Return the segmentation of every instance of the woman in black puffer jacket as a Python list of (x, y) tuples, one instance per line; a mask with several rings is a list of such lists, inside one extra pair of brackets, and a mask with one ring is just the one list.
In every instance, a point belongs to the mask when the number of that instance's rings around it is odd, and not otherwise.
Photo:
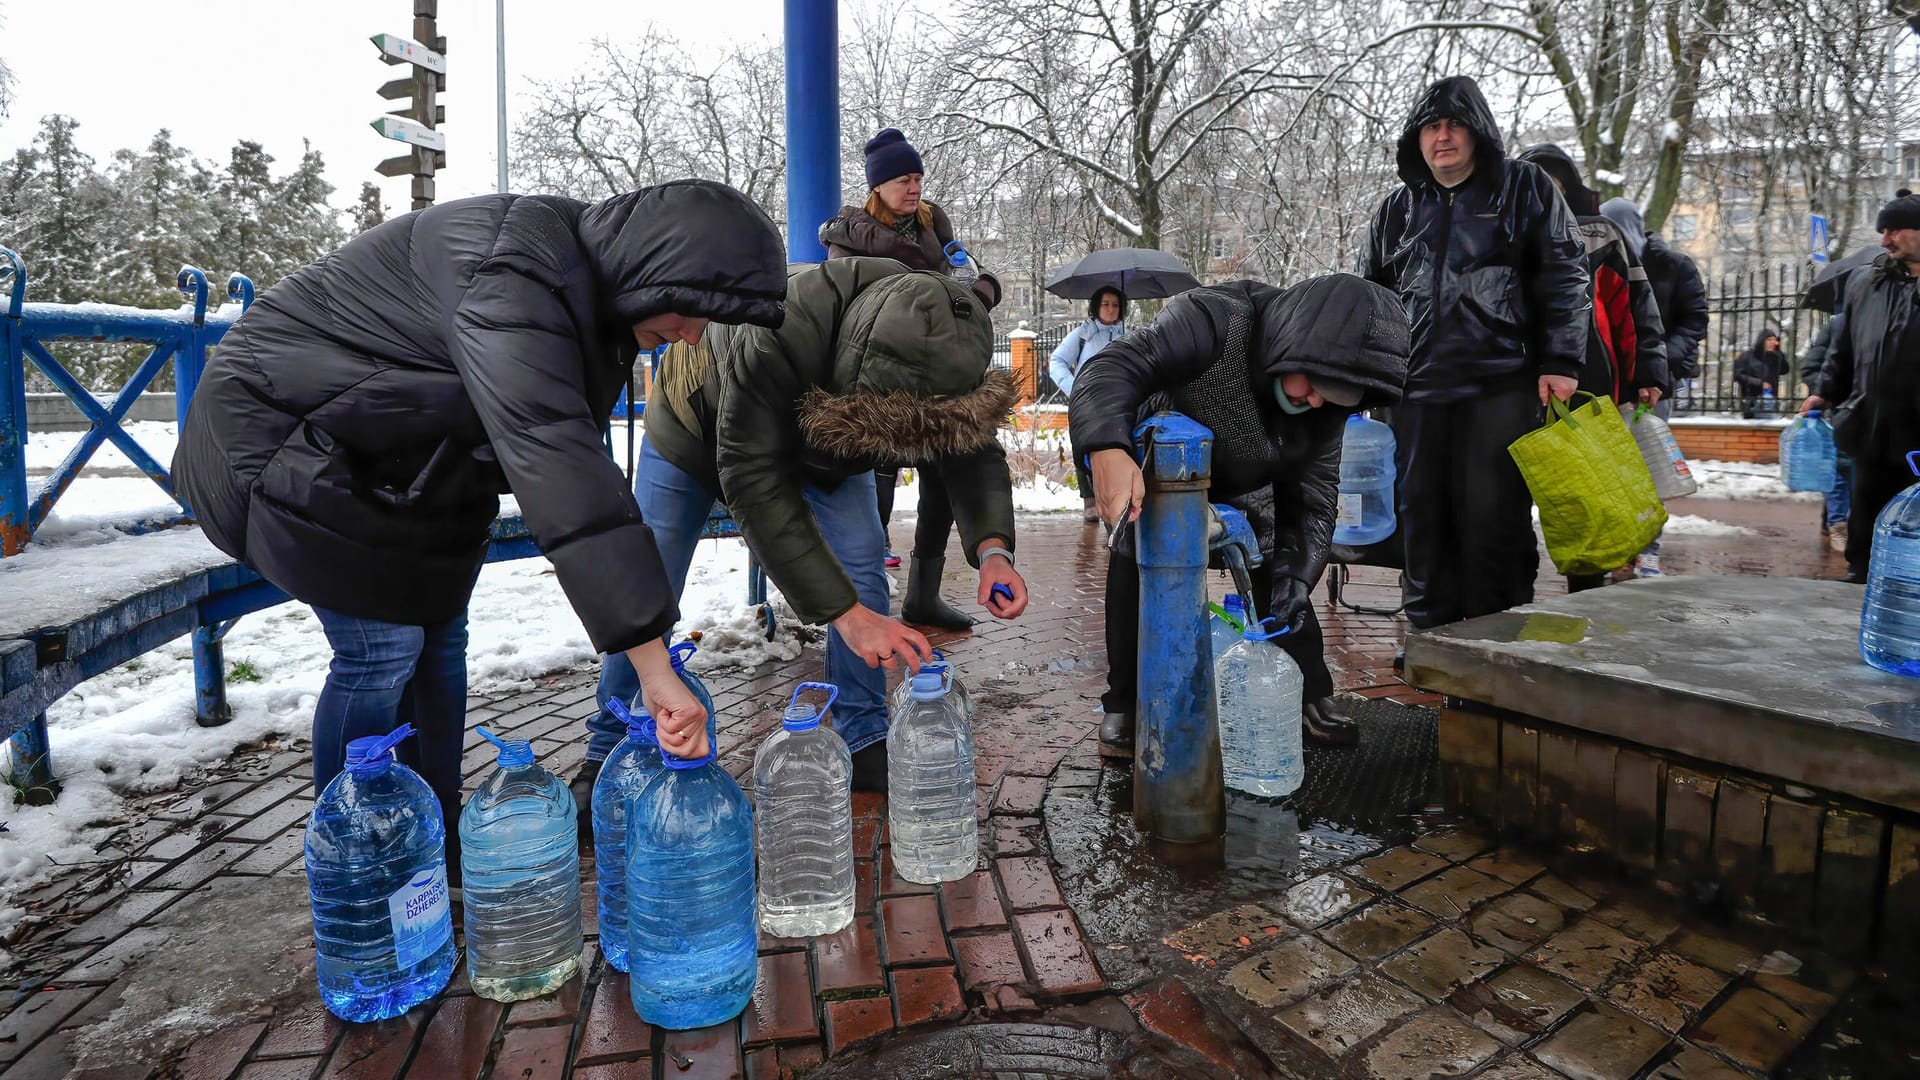
[[(866, 172), (870, 190), (863, 207), (846, 206), (820, 228), (819, 237), (832, 259), (853, 256), (876, 256), (895, 259), (918, 271), (954, 272), (944, 250), (956, 237), (945, 211), (921, 198), (924, 166), (917, 152), (897, 129), (887, 128), (865, 144)], [(899, 467), (917, 466), (921, 479), (918, 516), (907, 588), (899, 616), (905, 622), (960, 632), (970, 628), (974, 620), (942, 601), (939, 590), (953, 517), (943, 470), (938, 462), (902, 462), (875, 471), (879, 508), (883, 529), (890, 518)], [(1001, 291), (996, 277), (982, 273), (972, 288), (989, 310), (997, 304)]]

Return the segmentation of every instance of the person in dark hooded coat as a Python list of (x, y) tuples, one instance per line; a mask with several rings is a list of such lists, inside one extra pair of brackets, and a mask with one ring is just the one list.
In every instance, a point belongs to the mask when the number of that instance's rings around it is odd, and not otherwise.
[(1780, 382), (1790, 363), (1782, 348), (1779, 333), (1770, 329), (1761, 332), (1753, 345), (1736, 359), (1733, 368), (1733, 379), (1740, 394), (1743, 419), (1753, 419), (1766, 394), (1771, 393), (1777, 402), (1782, 396)]
[[(1069, 408), (1074, 456), (1090, 461), (1100, 516), (1115, 528), (1138, 516), (1144, 497), (1144, 479), (1132, 452), (1135, 425), (1160, 410), (1177, 410), (1214, 431), (1210, 496), (1231, 502), (1270, 491), (1273, 512), (1256, 520), (1263, 557), (1252, 599), (1258, 618), (1273, 617), (1293, 631), (1276, 640), (1304, 673), (1303, 718), (1307, 733), (1324, 742), (1353, 742), (1359, 731), (1337, 706), (1310, 595), (1330, 559), (1345, 423), (1354, 410), (1397, 402), (1406, 373), (1410, 337), (1404, 313), (1390, 291), (1345, 274), (1312, 278), (1285, 290), (1249, 280), (1191, 290), (1171, 300), (1152, 323), (1111, 344), (1076, 378)], [(1106, 583), (1106, 637), (1109, 671), (1100, 736), (1102, 754), (1130, 758), (1135, 740), (1139, 578), (1129, 530), (1111, 558)]]
[[(1691, 257), (1667, 244), (1657, 233), (1647, 233), (1639, 208), (1627, 198), (1613, 198), (1601, 204), (1600, 213), (1619, 227), (1635, 257), (1642, 261), (1665, 334), (1665, 352), (1670, 378), (1676, 388), (1699, 375), (1698, 352), (1710, 326), (1704, 286), (1697, 266)], [(1665, 419), (1670, 414), (1663, 405), (1655, 410)]]
[(1436, 82), (1415, 104), (1398, 144), (1398, 172), (1405, 184), (1389, 195), (1371, 222), (1360, 274), (1399, 293), (1411, 326), (1412, 352), (1403, 406), (1394, 410), (1401, 525), (1405, 542), (1405, 613), (1417, 631), (1531, 602), (1538, 561), (1529, 490), (1506, 448), (1536, 426), (1549, 395), (1565, 400), (1577, 389), (1592, 316), (1585, 250), (1562, 198), (1539, 166), (1507, 159), (1492, 112), (1473, 80), (1455, 76)]
[(697, 754), (706, 743), (704, 712), (672, 672), (662, 638), (679, 615), (654, 539), (600, 433), (641, 349), (702, 338), (708, 321), (779, 326), (786, 289), (783, 244), (770, 219), (740, 192), (711, 182), (682, 180), (592, 204), (554, 196), (489, 195), (449, 202), (379, 224), (266, 291), (225, 336), (197, 387), (173, 463), (175, 482), (211, 542), (314, 609), (335, 653), (314, 717), (314, 784), (321, 791), (342, 770), (347, 742), (411, 722), (420, 735), (398, 749), (438, 795), (448, 824), (450, 874), (455, 882), (465, 703), (466, 610), (502, 494), (511, 494), (595, 647), (632, 658), (668, 749)]

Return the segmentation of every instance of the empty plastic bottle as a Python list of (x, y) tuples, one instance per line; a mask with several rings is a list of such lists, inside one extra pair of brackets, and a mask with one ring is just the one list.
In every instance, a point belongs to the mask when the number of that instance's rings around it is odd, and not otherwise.
[(970, 285), (977, 281), (980, 275), (979, 267), (958, 239), (947, 242), (943, 251), (952, 269), (951, 276), (964, 285)]
[(627, 799), (627, 930), (631, 1001), (641, 1019), (667, 1029), (693, 1029), (723, 1022), (741, 1014), (752, 995), (757, 968), (752, 808), (740, 787), (709, 755), (688, 760), (663, 752), (665, 770)]
[[(1920, 677), (1920, 485), (1913, 485), (1894, 497), (1877, 516), (1868, 568), (1868, 581), (1861, 620), (1860, 647), (1863, 658), (1873, 667), (1904, 676)], [(1920, 450), (1907, 455), (1909, 466), (1920, 475)]]
[(1356, 547), (1379, 543), (1391, 537), (1395, 530), (1394, 492), (1395, 480), (1395, 440), (1390, 426), (1357, 413), (1350, 417), (1344, 430), (1335, 528), (1333, 543)]
[[(769, 934), (784, 937), (807, 937), (834, 933), (850, 925), (855, 905), (851, 799), (851, 756), (843, 739), (820, 722), (840, 692), (833, 684), (800, 683), (783, 717), (782, 728), (769, 736), (756, 752), (754, 767), (755, 843), (758, 861), (759, 926)], [(829, 695), (824, 705), (799, 702), (799, 695), (813, 689)]]
[(1224, 600), (1218, 610), (1210, 611), (1211, 641), (1211, 657), (1218, 658), (1239, 641), (1248, 619), (1246, 599), (1238, 593), (1231, 593)]
[(1285, 796), (1298, 789), (1304, 779), (1302, 732), (1303, 675), (1294, 660), (1270, 640), (1288, 631), (1265, 632), (1260, 625), (1248, 625), (1241, 640), (1216, 659), (1214, 669), (1224, 783), (1232, 789), (1263, 797)]
[(628, 798), (665, 769), (652, 718), (644, 712), (633, 712), (616, 700), (608, 702), (611, 713), (627, 725), (627, 734), (605, 760), (592, 792), (593, 839), (596, 877), (597, 918), (601, 950), (611, 967), (620, 972), (628, 971), (627, 940), (626, 857), (626, 804)]
[[(957, 666), (936, 648), (933, 652), (934, 660), (922, 664), (921, 672), (950, 673), (949, 692), (958, 703), (965, 718), (970, 724), (974, 716), (972, 699), (958, 673)], [(902, 680), (889, 697), (889, 715), (898, 715), (910, 706), (912, 682), (911, 677)]]
[(1698, 485), (1669, 426), (1644, 403), (1631, 406), (1621, 405), (1622, 410), (1632, 409), (1629, 426), (1654, 482), (1657, 496), (1662, 499), (1678, 498), (1693, 494), (1698, 490)]
[(889, 831), (895, 872), (905, 880), (929, 884), (960, 879), (975, 870), (978, 855), (975, 809), (975, 769), (970, 726), (948, 686), (952, 672), (929, 672), (924, 669), (911, 679), (908, 707), (891, 717), (888, 738)]
[(397, 1017), (445, 988), (456, 962), (445, 860), (445, 830), (440, 803), (423, 779), (393, 758), (392, 748), (414, 732), (407, 723), (387, 735), (354, 739), (347, 746), (345, 768), (323, 791), (310, 814), (304, 849), (316, 943), (316, 972), (322, 1001), (330, 1012), (348, 1021), (365, 1022)]
[(1804, 417), (1798, 417), (1781, 432), (1780, 441), (1781, 478), (1790, 490), (1826, 493), (1833, 488), (1836, 477), (1836, 454), (1831, 426), (1821, 417), (1820, 410), (1810, 410)]
[(463, 921), (471, 986), (477, 995), (497, 1001), (517, 1001), (555, 991), (579, 972), (583, 945), (577, 807), (566, 784), (536, 763), (529, 741), (503, 740), (481, 728), (477, 732), (498, 748), (497, 769), (466, 802), (459, 819), (464, 899)]

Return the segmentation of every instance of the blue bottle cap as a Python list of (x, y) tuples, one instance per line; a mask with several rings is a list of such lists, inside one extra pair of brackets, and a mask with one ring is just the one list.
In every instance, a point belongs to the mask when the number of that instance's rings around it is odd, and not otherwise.
[(1820, 418), (1822, 411), (1818, 409), (1809, 409), (1806, 414), (1807, 419)]
[(1222, 606), (1229, 614), (1243, 613), (1247, 610), (1245, 598), (1238, 593), (1231, 593), (1225, 599)]
[(415, 733), (411, 723), (404, 723), (386, 735), (357, 738), (349, 742), (346, 749), (346, 766), (351, 769), (375, 767), (390, 759), (395, 746)]
[(498, 749), (497, 764), (501, 769), (511, 769), (524, 768), (532, 765), (535, 759), (529, 741), (517, 739), (501, 739), (484, 728), (477, 728), (476, 732)]
[(932, 700), (943, 696), (946, 691), (947, 670), (930, 670), (923, 666), (920, 672), (914, 675), (910, 684), (910, 693), (913, 698), (920, 700)]

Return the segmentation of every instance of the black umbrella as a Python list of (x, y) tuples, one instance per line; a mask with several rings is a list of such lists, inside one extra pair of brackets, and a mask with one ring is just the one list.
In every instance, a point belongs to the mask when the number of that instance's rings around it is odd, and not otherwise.
[(1045, 285), (1046, 291), (1065, 299), (1087, 299), (1103, 288), (1116, 288), (1129, 300), (1163, 298), (1197, 287), (1201, 284), (1178, 258), (1158, 249), (1120, 248), (1093, 252), (1057, 270)]
[(1822, 269), (1804, 294), (1799, 306), (1832, 313), (1838, 305), (1841, 287), (1847, 273), (1853, 269), (1870, 263), (1883, 252), (1879, 246), (1869, 246), (1855, 251)]

